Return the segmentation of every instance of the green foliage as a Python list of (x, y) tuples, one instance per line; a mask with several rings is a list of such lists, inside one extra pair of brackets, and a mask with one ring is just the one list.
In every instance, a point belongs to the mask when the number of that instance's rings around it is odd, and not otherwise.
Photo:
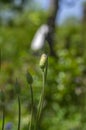
[[(83, 45), (82, 40), (81, 29), (82, 31), (82, 25), (78, 23), (77, 25), (65, 24), (59, 27), (56, 31), (56, 33), (55, 50), (58, 56), (58, 60), (54, 58), (50, 57), (49, 58), (49, 66), (47, 80), (45, 97), (45, 101), (43, 110), (42, 119), (40, 122), (40, 129), (47, 130), (64, 130), (77, 129), (81, 127), (81, 124), (80, 124), (82, 116), (84, 110), (84, 104), (83, 89), (86, 84), (86, 78), (85, 74), (86, 72), (85, 68), (86, 64), (86, 45)], [(28, 12), (24, 12), (23, 14), (19, 14), (15, 18), (12, 25), (10, 26), (0, 26), (0, 40), (1, 56), (2, 64), (1, 62), (0, 79), (0, 88), (2, 89), (3, 88), (6, 94), (6, 123), (11, 122), (15, 125), (13, 125), (13, 130), (17, 129), (16, 127), (17, 121), (16, 117), (17, 111), (17, 107), (15, 99), (16, 95), (15, 95), (13, 86), (14, 86), (15, 81), (16, 77), (18, 78), (21, 88), (22, 115), (22, 123), (21, 129), (23, 130), (27, 130), (28, 128), (28, 123), (30, 120), (27, 113), (30, 115), (31, 102), (30, 91), (28, 92), (27, 86), (27, 82), (25, 76), (28, 69), (33, 76), (33, 90), (35, 103), (34, 106), (37, 106), (39, 100), (41, 89), (41, 81), (42, 83), (40, 71), (41, 73), (41, 71), (39, 67), (38, 66), (39, 56), (35, 56), (31, 51), (30, 47), (32, 39), (37, 29), (40, 25), (46, 21), (46, 16), (44, 12), (40, 11), (41, 12), (35, 12), (32, 11)], [(69, 36), (70, 42), (67, 43), (67, 38), (69, 34)], [(34, 108), (34, 116), (36, 113), (36, 109), (38, 108)], [(1, 127), (1, 119), (0, 121), (0, 129)], [(68, 44), (69, 48), (67, 48), (67, 44)], [(86, 44), (86, 40), (85, 38), (85, 42)], [(86, 125), (83, 126), (86, 127)], [(1, 111), (0, 114), (1, 116)]]
[(10, 0), (0, 0), (0, 2), (6, 3), (10, 3), (12, 1)]

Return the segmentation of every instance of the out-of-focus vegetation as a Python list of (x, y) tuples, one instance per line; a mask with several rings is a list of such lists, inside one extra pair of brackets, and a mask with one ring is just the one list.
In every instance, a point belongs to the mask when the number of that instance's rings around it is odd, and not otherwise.
[[(85, 113), (86, 113), (85, 107), (86, 103), (85, 102), (86, 72), (86, 37), (84, 34), (86, 34), (86, 26), (85, 22), (82, 26), (82, 22), (75, 19), (67, 19), (61, 26), (56, 27), (55, 41), (55, 51), (58, 56), (58, 60), (53, 57), (49, 57), (49, 64), (47, 80), (46, 89), (44, 109), (42, 119), (39, 124), (40, 124), (39, 128), (42, 130), (57, 130), (55, 129), (62, 130), (86, 130), (86, 117)], [(31, 42), (34, 35), (37, 29), (41, 24), (46, 22), (46, 18), (47, 16), (45, 12), (41, 11), (26, 10), (21, 13), (17, 13), (17, 15), (6, 24), (0, 23), (0, 40), (1, 58), (0, 81), (0, 89), (3, 89), (5, 91), (6, 101), (6, 120), (5, 125), (12, 124), (12, 130), (17, 130), (17, 104), (16, 95), (14, 89), (14, 84), (17, 76), (18, 81), (20, 82), (21, 88), (22, 111), (22, 127), (21, 125), (22, 130), (28, 130), (28, 125), (30, 114), (31, 96), (30, 98), (29, 86), (28, 88), (25, 75), (27, 70), (28, 69), (33, 76), (33, 86), (35, 105), (33, 106), (37, 106), (39, 100), (41, 89), (41, 85), (42, 81), (41, 72), (39, 66), (39, 55), (35, 56), (32, 52), (30, 48)], [(2, 117), (2, 113), (0, 110), (0, 128), (1, 130)], [(85, 31), (83, 35), (83, 30)], [(84, 38), (84, 43), (83, 41)]]

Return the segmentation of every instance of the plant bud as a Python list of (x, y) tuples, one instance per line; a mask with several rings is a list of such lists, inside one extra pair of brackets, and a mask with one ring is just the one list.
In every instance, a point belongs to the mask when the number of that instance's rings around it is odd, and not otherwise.
[(47, 61), (47, 57), (48, 58), (46, 54), (42, 54), (39, 65), (41, 69), (44, 69), (46, 65)]
[(33, 79), (30, 73), (28, 72), (27, 71), (26, 76), (28, 84), (32, 84), (33, 83)]
[(4, 92), (2, 91), (0, 91), (0, 99), (3, 103), (5, 99), (5, 97)]
[(15, 90), (17, 94), (19, 94), (21, 89), (20, 86), (20, 85), (17, 79), (16, 78), (15, 86)]

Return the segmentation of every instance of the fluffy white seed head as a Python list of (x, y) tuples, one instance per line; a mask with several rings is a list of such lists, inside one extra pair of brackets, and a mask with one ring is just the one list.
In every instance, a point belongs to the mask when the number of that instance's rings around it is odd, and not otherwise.
[(48, 34), (49, 30), (49, 29), (48, 25), (45, 24), (41, 26), (37, 31), (32, 41), (31, 45), (31, 49), (34, 51), (40, 50), (44, 45), (46, 36)]

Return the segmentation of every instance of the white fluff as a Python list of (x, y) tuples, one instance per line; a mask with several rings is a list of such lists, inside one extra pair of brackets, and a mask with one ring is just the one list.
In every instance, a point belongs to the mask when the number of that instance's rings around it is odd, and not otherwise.
[(45, 38), (48, 32), (49, 32), (49, 28), (48, 25), (45, 24), (41, 26), (37, 31), (32, 41), (31, 45), (31, 49), (35, 51), (39, 50), (43, 47), (45, 42)]

